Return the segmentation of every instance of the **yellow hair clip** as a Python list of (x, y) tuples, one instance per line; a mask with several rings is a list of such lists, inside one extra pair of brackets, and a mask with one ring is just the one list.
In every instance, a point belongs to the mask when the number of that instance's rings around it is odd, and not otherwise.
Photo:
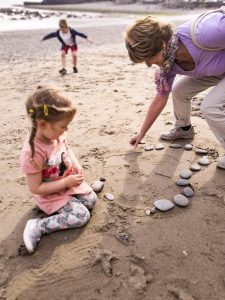
[(34, 109), (29, 109), (28, 111), (29, 113), (33, 113), (34, 111)]
[(48, 108), (46, 104), (44, 104), (43, 109), (45, 117), (46, 116), (48, 116)]

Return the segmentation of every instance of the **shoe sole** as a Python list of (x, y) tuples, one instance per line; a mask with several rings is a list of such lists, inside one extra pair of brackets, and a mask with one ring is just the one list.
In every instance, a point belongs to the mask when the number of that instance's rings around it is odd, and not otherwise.
[(172, 140), (187, 139), (193, 139), (194, 138), (194, 134), (192, 137), (174, 137), (176, 138), (164, 137), (160, 136), (161, 139), (166, 140)]

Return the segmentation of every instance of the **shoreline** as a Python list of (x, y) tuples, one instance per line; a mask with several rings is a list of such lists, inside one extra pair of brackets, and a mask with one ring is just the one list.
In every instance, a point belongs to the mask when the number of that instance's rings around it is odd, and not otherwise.
[(87, 3), (78, 4), (74, 4), (52, 5), (33, 5), (23, 6), (26, 8), (34, 8), (42, 10), (68, 11), (87, 12), (95, 12), (111, 14), (120, 14), (124, 15), (129, 14), (143, 14), (164, 15), (186, 15), (188, 11), (188, 13), (200, 13), (205, 10), (206, 11), (210, 9), (200, 8), (193, 9), (189, 8), (176, 9), (170, 8), (165, 8), (160, 4), (145, 4), (141, 3), (125, 4), (116, 4), (111, 1), (103, 1), (99, 2)]

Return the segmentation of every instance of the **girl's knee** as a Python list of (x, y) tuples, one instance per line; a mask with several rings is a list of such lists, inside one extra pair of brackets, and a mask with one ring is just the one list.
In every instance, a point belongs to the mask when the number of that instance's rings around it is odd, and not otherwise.
[(79, 226), (79, 227), (83, 226), (88, 223), (88, 222), (90, 219), (90, 213), (88, 209), (83, 205), (81, 204), (77, 209), (75, 213), (73, 213), (75, 221), (76, 222), (78, 222)]
[(96, 203), (97, 199), (97, 196), (95, 192), (93, 191), (92, 190), (89, 194), (81, 195), (76, 195), (76, 198), (80, 200), (88, 209), (92, 209)]
[(86, 222), (87, 224), (90, 219), (90, 213), (88, 209), (84, 206), (84, 212), (82, 216), (82, 222), (84, 226), (86, 224)]
[(88, 194), (86, 200), (87, 198), (87, 207), (90, 209), (92, 209), (96, 203), (97, 199), (97, 196), (95, 192), (93, 191)]

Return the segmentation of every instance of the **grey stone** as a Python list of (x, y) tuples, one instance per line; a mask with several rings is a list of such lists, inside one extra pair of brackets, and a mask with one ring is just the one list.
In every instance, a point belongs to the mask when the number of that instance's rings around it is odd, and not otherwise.
[(181, 178), (179, 178), (176, 182), (177, 185), (180, 186), (184, 186), (189, 184), (189, 180)]
[(192, 175), (192, 174), (191, 170), (187, 169), (183, 169), (180, 173), (180, 177), (184, 179), (187, 179), (191, 177)]
[(97, 180), (93, 182), (92, 181), (91, 186), (94, 191), (95, 192), (99, 192), (103, 189), (104, 185), (104, 182), (100, 181), (101, 180)]
[(174, 203), (172, 201), (165, 199), (159, 199), (161, 200), (157, 200), (154, 202), (154, 206), (158, 209), (162, 211), (167, 211), (173, 208), (174, 207)]
[(201, 170), (201, 166), (197, 163), (195, 163), (191, 165), (190, 168), (192, 171), (197, 171)]
[(174, 202), (178, 205), (184, 207), (188, 205), (189, 203), (189, 202), (188, 198), (181, 194), (178, 194), (174, 196)]
[(109, 201), (113, 201), (115, 199), (114, 195), (110, 193), (106, 193), (105, 195), (104, 193), (104, 198)]
[(174, 148), (177, 149), (182, 147), (182, 145), (181, 144), (177, 144), (173, 143), (175, 144), (170, 144), (169, 146), (170, 148)]
[(184, 147), (185, 150), (192, 150), (193, 146), (194, 145), (188, 144), (187, 143)]
[(189, 187), (185, 187), (182, 191), (183, 195), (187, 197), (192, 197), (194, 195), (194, 191)]
[(209, 165), (209, 161), (207, 156), (204, 156), (198, 160), (198, 162), (200, 165), (204, 165), (205, 166)]
[(208, 151), (204, 149), (197, 148), (195, 152), (197, 154), (208, 154)]
[(164, 149), (164, 145), (160, 143), (158, 144), (156, 144), (155, 147), (156, 150), (160, 150)]

